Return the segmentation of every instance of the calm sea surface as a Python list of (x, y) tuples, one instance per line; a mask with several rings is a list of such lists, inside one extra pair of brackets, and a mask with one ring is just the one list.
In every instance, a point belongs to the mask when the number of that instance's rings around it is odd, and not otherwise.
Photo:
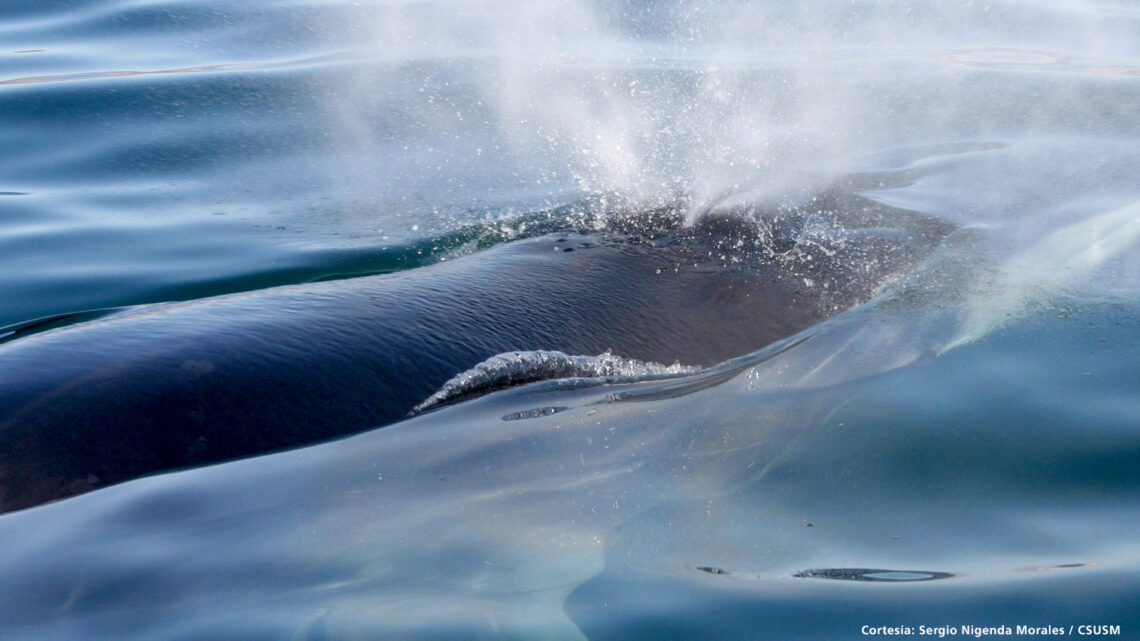
[(1140, 639), (1140, 7), (1129, 1), (659, 2), (4, 0), (0, 19), (0, 327), (136, 304), (187, 299), (298, 282), (411, 269), (522, 234), (535, 213), (685, 201), (692, 207), (796, 205), (831, 187), (941, 218), (959, 227), (926, 264), (867, 304), (827, 321), (790, 349), (758, 353), (723, 365), (723, 383), (508, 390), (337, 443), (141, 480), (0, 518), (0, 637), (7, 639), (842, 639), (933, 636), (1031, 638), (1093, 634)]

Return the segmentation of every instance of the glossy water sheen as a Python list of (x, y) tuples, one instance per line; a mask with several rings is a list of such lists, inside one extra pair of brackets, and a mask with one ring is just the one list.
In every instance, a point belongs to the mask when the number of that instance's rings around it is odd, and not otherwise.
[(548, 384), (496, 394), (337, 443), (137, 481), (0, 518), (0, 637), (7, 639), (649, 639), (866, 638), (861, 627), (965, 626), (1120, 626), (1121, 638), (1140, 636), (1140, 352), (1140, 11), (1126, 1), (601, 3), (75, 0), (7, 0), (0, 13), (0, 326), (74, 312), (355, 274), (407, 269), (527, 232), (525, 214), (581, 202), (596, 210), (688, 197), (694, 213), (715, 205), (797, 203), (829, 184), (961, 225), (928, 265), (875, 300), (775, 348), (690, 379), (598, 388)]

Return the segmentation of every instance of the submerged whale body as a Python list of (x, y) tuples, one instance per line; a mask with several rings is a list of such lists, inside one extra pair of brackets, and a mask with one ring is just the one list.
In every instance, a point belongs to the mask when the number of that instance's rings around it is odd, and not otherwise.
[(508, 243), (463, 258), (401, 273), (283, 287), (181, 303), (140, 307), (116, 315), (24, 337), (0, 345), (0, 511), (20, 509), (150, 473), (262, 453), (353, 433), (399, 420), (451, 377), (496, 354), (518, 350), (557, 350), (571, 355), (612, 352), (623, 357), (666, 364), (709, 365), (764, 347), (869, 297), (886, 280), (915, 266), (949, 230), (941, 222), (848, 196), (843, 211), (804, 210), (758, 221), (731, 215), (711, 216), (692, 228), (625, 221), (606, 232), (555, 234)]

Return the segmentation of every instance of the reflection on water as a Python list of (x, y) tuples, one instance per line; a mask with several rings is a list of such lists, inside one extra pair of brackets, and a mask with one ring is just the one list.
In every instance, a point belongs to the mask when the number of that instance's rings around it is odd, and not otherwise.
[[(18, 77), (0, 81), (0, 85), (35, 84), (155, 75), (239, 72), (257, 72), (297, 70), (315, 66), (341, 64), (354, 61), (352, 56), (341, 54), (331, 54), (302, 59), (220, 64), (216, 64), (170, 69), (148, 70), (114, 70)], [(355, 62), (362, 62), (361, 58), (357, 56)]]

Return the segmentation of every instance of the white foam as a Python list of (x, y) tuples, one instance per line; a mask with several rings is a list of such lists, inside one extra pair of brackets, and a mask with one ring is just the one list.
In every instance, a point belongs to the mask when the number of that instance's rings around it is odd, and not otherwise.
[(536, 350), (508, 352), (491, 357), (450, 379), (435, 393), (413, 409), (413, 413), (421, 412), (463, 397), (482, 394), (507, 387), (543, 380), (577, 377), (595, 378), (612, 377), (624, 379), (690, 373), (701, 368), (677, 364), (665, 365), (621, 357), (608, 352), (595, 356), (569, 355), (559, 351)]

